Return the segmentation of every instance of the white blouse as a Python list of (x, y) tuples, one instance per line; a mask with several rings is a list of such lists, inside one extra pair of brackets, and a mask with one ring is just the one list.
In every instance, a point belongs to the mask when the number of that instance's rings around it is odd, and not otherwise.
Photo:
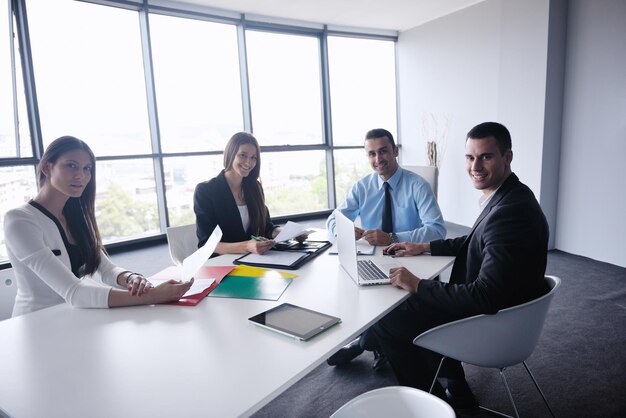
[(248, 209), (246, 205), (237, 205), (238, 208), (242, 222), (243, 227), (244, 231), (247, 231), (250, 223), (250, 221)]
[(5, 240), (9, 259), (14, 271), (17, 287), (17, 293), (12, 315), (16, 316), (35, 311), (65, 302), (75, 307), (86, 308), (107, 308), (109, 291), (113, 287), (120, 288), (116, 277), (126, 269), (115, 266), (105, 254), (101, 254), (101, 262), (95, 274), (79, 279), (71, 272), (70, 259), (57, 226), (54, 221), (32, 205), (26, 204), (6, 212), (4, 223)]

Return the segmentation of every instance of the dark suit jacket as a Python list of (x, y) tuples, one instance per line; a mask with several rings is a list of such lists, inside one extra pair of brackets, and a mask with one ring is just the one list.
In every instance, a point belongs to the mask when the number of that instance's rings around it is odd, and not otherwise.
[[(196, 218), (197, 235), (200, 247), (208, 240), (216, 225), (219, 225), (223, 233), (221, 242), (236, 242), (247, 241), (253, 233), (243, 229), (241, 217), (234, 198), (226, 180), (223, 169), (218, 176), (208, 181), (200, 183), (196, 187), (194, 194), (194, 210)], [(267, 222), (265, 228), (264, 236), (271, 238), (271, 233), (275, 226), (271, 221), (266, 207), (268, 221)]]
[(496, 192), (476, 221), (470, 233), (466, 237), (431, 242), (431, 255), (456, 255), (449, 284), (427, 280), (421, 281), (418, 288), (417, 297), (421, 306), (442, 314), (444, 320), (451, 320), (483, 313), (494, 313), (502, 309), (526, 302), (540, 296), (548, 291), (544, 278), (547, 260), (548, 226), (544, 215), (531, 190), (519, 181), (515, 174), (511, 174)]

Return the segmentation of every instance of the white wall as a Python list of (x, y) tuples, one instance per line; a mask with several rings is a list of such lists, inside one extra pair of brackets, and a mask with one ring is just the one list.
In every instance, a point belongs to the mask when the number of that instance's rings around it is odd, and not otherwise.
[(446, 113), (452, 120), (439, 179), (439, 201), (446, 220), (470, 226), (478, 214), (477, 206), (478, 192), (472, 189), (464, 169), (464, 134), (477, 123), (492, 120), (504, 123), (512, 132), (514, 157), (513, 170), (535, 193), (548, 219), (551, 233), (550, 244), (561, 250), (626, 267), (626, 162), (626, 28), (626, 2), (622, 0), (529, 0), (525, 1), (487, 0), (478, 4), (400, 34), (398, 45), (399, 110), (400, 118), (399, 138), (403, 145), (401, 162), (405, 164), (426, 164), (425, 141), (422, 135), (422, 114), (430, 111), (441, 118)]
[(402, 33), (398, 42), (398, 67), (400, 114), (400, 136), (403, 147), (401, 161), (405, 164), (424, 164), (426, 160), (422, 132), (422, 114), (430, 112), (442, 118), (444, 114), (450, 116), (452, 122), (447, 139), (447, 147), (440, 172), (439, 202), (446, 220), (471, 226), (478, 214), (478, 198), (480, 193), (473, 189), (465, 172), (464, 143), (466, 132), (478, 123), (491, 120), (505, 124), (512, 132), (514, 157), (512, 170), (540, 197), (545, 103), (549, 0), (530, 0), (523, 2), (500, 0), (487, 0), (476, 5)]
[(626, 2), (622, 0), (571, 0), (569, 4), (564, 106), (562, 133), (560, 177), (558, 200), (556, 246), (561, 250), (626, 267), (626, 50)]

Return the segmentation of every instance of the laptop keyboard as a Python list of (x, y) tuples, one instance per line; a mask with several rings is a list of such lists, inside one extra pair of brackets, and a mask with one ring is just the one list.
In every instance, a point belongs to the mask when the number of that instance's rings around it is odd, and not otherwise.
[(388, 276), (384, 273), (370, 260), (358, 260), (357, 263), (358, 271), (360, 278), (367, 281), (378, 280), (387, 280)]

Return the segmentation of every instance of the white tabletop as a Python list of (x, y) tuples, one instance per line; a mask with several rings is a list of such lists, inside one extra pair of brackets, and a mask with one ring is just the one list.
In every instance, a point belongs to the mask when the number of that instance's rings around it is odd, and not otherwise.
[[(297, 276), (278, 301), (207, 298), (194, 307), (162, 305), (109, 309), (74, 309), (65, 304), (0, 322), (0, 410), (14, 418), (29, 417), (231, 417), (251, 415), (324, 361), (328, 357), (408, 297), (407, 292), (390, 286), (357, 286), (338, 265), (337, 256), (326, 252), (295, 272)], [(285, 301), (339, 317), (343, 322), (304, 343), (250, 324), (246, 319)], [(432, 278), (452, 263), (454, 258), (423, 256), (394, 259), (422, 278)], [(207, 265), (230, 265), (235, 255), (213, 258)]]

